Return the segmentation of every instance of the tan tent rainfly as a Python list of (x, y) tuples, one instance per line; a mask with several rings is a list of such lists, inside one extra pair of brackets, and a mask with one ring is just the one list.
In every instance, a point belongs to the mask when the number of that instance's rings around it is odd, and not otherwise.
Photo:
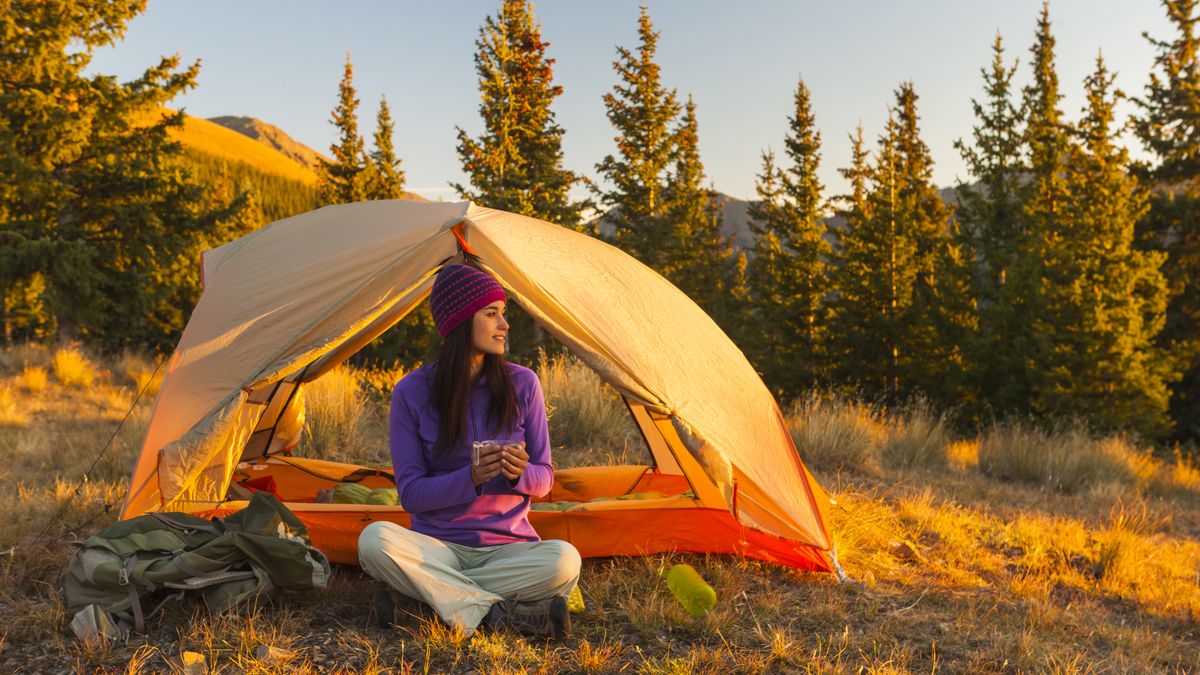
[[(281, 481), (280, 493), (309, 525), (318, 546), (326, 526), (331, 559), (353, 562), (352, 536), (373, 518), (407, 522), (400, 507), (312, 504), (312, 488), (349, 478), (387, 486), (386, 472), (289, 457), (303, 426), (303, 387), (362, 348), (424, 300), (441, 265), (468, 257), (494, 276), (531, 316), (626, 399), (654, 457), (655, 466), (560, 471), (550, 498), (593, 495), (632, 477), (635, 491), (675, 475), (687, 491), (656, 505), (654, 499), (611, 506), (591, 505), (561, 513), (530, 513), (539, 533), (570, 538), (587, 556), (668, 549), (734, 552), (808, 568), (829, 569), (830, 540), (823, 515), (828, 499), (798, 457), (774, 399), (737, 347), (698, 306), (658, 274), (621, 251), (595, 239), (549, 223), (468, 203), (377, 201), (327, 207), (283, 220), (204, 254), (204, 292), (167, 367), (122, 517), (153, 511), (215, 512), (236, 507), (227, 491), (240, 472), (264, 471)], [(606, 517), (633, 509), (642, 527)]]

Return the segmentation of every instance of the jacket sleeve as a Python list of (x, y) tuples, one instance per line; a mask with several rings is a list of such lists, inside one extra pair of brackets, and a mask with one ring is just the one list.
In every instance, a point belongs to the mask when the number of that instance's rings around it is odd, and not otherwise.
[(542, 497), (549, 493), (554, 481), (554, 472), (551, 462), (551, 448), (543, 393), (537, 376), (531, 373), (531, 383), (523, 407), (526, 450), (529, 456), (525, 472), (515, 481), (509, 481), (512, 488), (517, 492), (534, 497)]
[(398, 384), (392, 395), (389, 417), (389, 431), (390, 449), (400, 505), (411, 514), (437, 510), (474, 500), (478, 492), (471, 479), (471, 467), (469, 463), (457, 470), (432, 477), (424, 458), (422, 442), (418, 433), (417, 417), (408, 404)]

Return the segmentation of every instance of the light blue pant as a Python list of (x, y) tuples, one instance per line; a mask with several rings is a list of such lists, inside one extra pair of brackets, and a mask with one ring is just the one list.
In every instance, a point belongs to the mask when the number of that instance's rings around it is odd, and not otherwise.
[(568, 542), (556, 540), (524, 542), (477, 548), (447, 542), (415, 532), (389, 522), (374, 522), (364, 529), (358, 541), (358, 551), (361, 567), (372, 577), (383, 582), (403, 595), (430, 605), (444, 622), (471, 634), (495, 603), (504, 599), (539, 600), (556, 595), (567, 597), (578, 583), (581, 559), (577, 550)]

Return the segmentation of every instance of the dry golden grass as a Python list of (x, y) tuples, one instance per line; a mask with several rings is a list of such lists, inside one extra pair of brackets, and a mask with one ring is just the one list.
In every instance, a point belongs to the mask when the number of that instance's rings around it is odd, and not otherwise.
[(247, 163), (262, 171), (312, 185), (316, 183), (316, 175), (312, 170), (266, 145), (208, 120), (188, 115), (181, 129), (171, 129), (171, 136), (186, 146), (199, 150), (219, 158)]
[(29, 423), (30, 417), (19, 404), (16, 396), (8, 384), (0, 384), (0, 426), (23, 427)]
[(27, 364), (23, 369), (17, 380), (18, 387), (24, 391), (30, 393), (38, 393), (44, 391), (49, 383), (49, 376), (45, 368)]
[(1160, 480), (1160, 486), (1164, 489), (1171, 491), (1200, 493), (1200, 465), (1194, 457), (1184, 455), (1177, 446), (1174, 451), (1174, 462), (1168, 465), (1164, 465)]
[(88, 358), (78, 348), (70, 347), (57, 350), (54, 354), (53, 363), (53, 369), (55, 376), (59, 383), (67, 387), (86, 388), (91, 386), (96, 379), (97, 375), (95, 368)]
[(947, 414), (933, 411), (930, 403), (922, 398), (914, 401), (889, 418), (889, 427), (886, 440), (880, 447), (882, 460), (888, 467), (900, 469), (929, 468), (946, 465), (948, 449), (951, 441)]
[(786, 419), (794, 442), (800, 454), (810, 466), (833, 470), (845, 468), (874, 472), (879, 470), (879, 449), (887, 439), (887, 425), (882, 415), (871, 405), (855, 401), (832, 397), (814, 392), (794, 401), (786, 412)]
[(134, 392), (145, 392), (141, 395), (152, 400), (158, 391), (165, 373), (164, 357), (149, 359), (139, 355), (126, 352), (119, 357), (116, 364), (116, 371), (123, 375)]
[(46, 346), (35, 343), (23, 343), (0, 349), (0, 376), (12, 374), (18, 372), (26, 366), (40, 366), (44, 368), (49, 366), (52, 360), (50, 351)]
[(397, 362), (388, 367), (374, 366), (366, 368), (355, 369), (361, 387), (368, 397), (378, 402), (389, 403), (394, 387), (403, 377), (407, 371), (404, 365)]
[[(396, 629), (367, 628), (365, 608), (376, 585), (356, 568), (339, 566), (324, 593), (290, 594), (235, 613), (212, 617), (189, 605), (169, 606), (140, 644), (84, 647), (63, 631), (65, 612), (57, 587), (70, 550), (65, 538), (86, 535), (109, 523), (126, 487), (128, 470), (144, 435), (151, 402), (143, 399), (87, 482), (81, 476), (133, 400), (135, 381), (117, 364), (105, 363), (89, 390), (69, 389), (53, 381), (41, 392), (12, 396), (12, 406), (36, 424), (0, 430), (0, 584), (0, 670), (7, 672), (183, 672), (183, 654), (201, 655), (209, 672), (293, 673), (590, 672), (620, 673), (1195, 672), (1200, 670), (1200, 481), (1194, 461), (1181, 454), (1171, 462), (1153, 460), (1112, 438), (1091, 452), (1119, 457), (1121, 481), (1091, 481), (1067, 493), (1042, 482), (997, 480), (981, 472), (982, 445), (972, 439), (949, 440), (944, 447), (947, 464), (884, 460), (883, 448), (899, 434), (938, 437), (906, 410), (888, 416), (860, 404), (828, 402), (811, 409), (824, 416), (824, 439), (858, 436), (872, 441), (870, 460), (856, 464), (832, 458), (816, 475), (836, 499), (829, 523), (843, 566), (856, 583), (838, 584), (832, 575), (808, 573), (730, 556), (666, 555), (585, 561), (582, 582), (587, 609), (575, 617), (575, 632), (565, 640), (546, 642), (501, 634), (466, 636), (448, 630), (415, 602)], [(698, 620), (681, 611), (661, 576), (677, 561), (693, 565), (718, 593), (718, 608)], [(378, 422), (386, 403), (365, 395), (358, 431), (369, 448), (386, 447)], [(0, 387), (15, 392), (23, 363), (39, 363), (28, 349), (18, 360), (0, 352)], [(343, 399), (367, 388), (361, 375), (329, 381)], [(46, 538), (36, 536), (63, 502), (67, 507)]]
[(360, 430), (367, 415), (367, 400), (354, 371), (345, 366), (337, 366), (317, 379), (302, 386), (302, 392), (305, 414), (305, 429), (300, 446), (301, 453), (307, 456), (318, 456), (348, 458), (362, 456), (366, 450), (365, 434)]
[(1158, 469), (1158, 462), (1147, 452), (1139, 448), (1126, 438), (1118, 436), (1097, 438), (1078, 426), (1068, 425), (1045, 430), (1023, 422), (1011, 422), (993, 426), (984, 433), (979, 442), (979, 466), (985, 474), (998, 478), (1043, 485), (1062, 492), (1070, 493), (1100, 484), (1113, 483), (1142, 486), (1153, 478)]
[[(604, 383), (594, 372), (574, 357), (563, 355), (548, 357), (542, 353), (537, 369), (547, 404), (551, 440), (557, 446), (565, 446), (570, 449), (570, 454), (583, 454), (580, 459), (594, 463), (645, 463), (650, 455), (632, 444), (641, 445), (639, 434), (618, 394)], [(575, 465), (573, 459), (561, 453), (557, 460), (563, 466)]]

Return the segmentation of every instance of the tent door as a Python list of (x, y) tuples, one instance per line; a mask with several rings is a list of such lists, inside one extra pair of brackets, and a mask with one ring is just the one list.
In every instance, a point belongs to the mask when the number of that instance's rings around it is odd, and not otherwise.
[(682, 475), (683, 472), (662, 435), (656, 427), (644, 405), (631, 401), (627, 398), (622, 397), (651, 453), (656, 466), (659, 473), (670, 475)]
[(676, 432), (669, 416), (653, 414), (641, 404), (625, 400), (651, 450), (660, 473), (675, 475), (682, 475), (686, 478), (698, 500), (706, 506), (714, 508), (729, 508), (721, 492), (688, 450)]

